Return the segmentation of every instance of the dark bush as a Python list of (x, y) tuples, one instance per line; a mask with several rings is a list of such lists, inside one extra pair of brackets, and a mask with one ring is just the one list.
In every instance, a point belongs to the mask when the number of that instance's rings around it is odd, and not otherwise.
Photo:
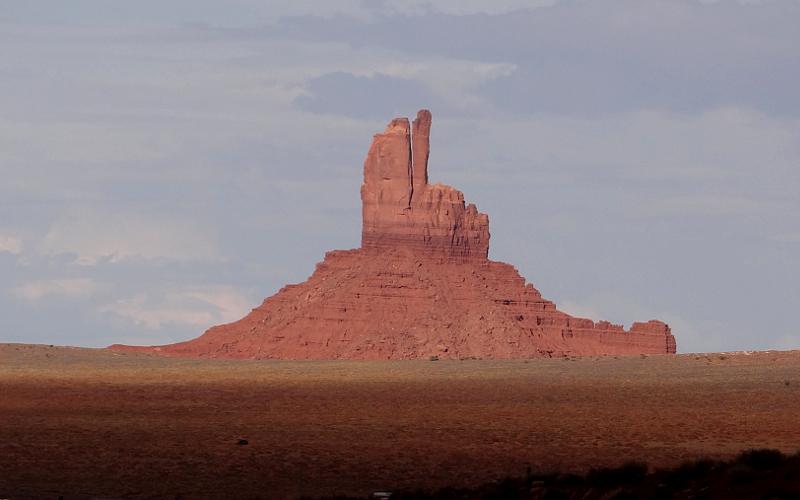
[(609, 500), (637, 500), (641, 498), (632, 492), (624, 490), (614, 492), (608, 496)]
[(561, 489), (548, 489), (541, 498), (544, 500), (566, 500), (570, 498), (569, 494)]
[(757, 476), (756, 471), (751, 467), (745, 464), (737, 463), (730, 466), (727, 471), (727, 475), (731, 483), (736, 484), (745, 484), (753, 482)]
[(676, 487), (683, 487), (694, 481), (702, 480), (708, 477), (717, 465), (717, 463), (711, 460), (699, 460), (697, 461), (685, 462), (673, 470), (668, 472), (666, 477), (669, 485)]
[(563, 486), (577, 486), (583, 484), (584, 478), (578, 475), (565, 473), (566, 474), (558, 474), (553, 478), (556, 483)]
[(786, 458), (780, 451), (771, 449), (754, 449), (743, 452), (736, 460), (737, 463), (746, 465), (756, 470), (771, 470), (781, 466), (785, 462)]
[[(800, 499), (800, 452), (789, 457), (777, 450), (755, 449), (742, 453), (733, 460), (725, 461), (703, 459), (685, 463), (674, 469), (659, 469), (649, 473), (647, 465), (637, 462), (629, 462), (619, 467), (594, 469), (584, 476), (551, 472), (545, 473), (533, 472), (529, 466), (524, 477), (511, 477), (474, 487), (447, 487), (434, 491), (397, 491), (390, 497), (394, 500), (497, 500), (506, 499), (533, 500), (586, 499), (622, 500), (630, 498), (645, 498), (657, 500), (679, 498), (691, 498), (697, 500), (722, 498), (734, 500), (748, 498)], [(347, 497), (334, 497), (342, 500)]]
[(592, 484), (603, 487), (637, 484), (641, 482), (647, 474), (647, 465), (639, 462), (629, 462), (618, 468), (608, 468), (592, 469), (587, 476), (587, 481)]

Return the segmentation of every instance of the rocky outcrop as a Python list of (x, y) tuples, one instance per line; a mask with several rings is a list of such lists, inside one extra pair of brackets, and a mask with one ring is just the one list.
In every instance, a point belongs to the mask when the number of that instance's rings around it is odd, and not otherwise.
[(362, 248), (384, 251), (397, 248), (409, 249), (418, 255), (441, 257), (455, 261), (487, 258), (489, 241), (488, 216), (480, 213), (473, 204), (465, 205), (463, 194), (454, 188), (440, 184), (428, 185), (427, 166), (429, 155), (430, 112), (422, 109), (413, 123), (413, 136), (407, 118), (394, 119), (382, 134), (375, 135), (364, 165), (364, 182), (361, 189), (363, 224), (362, 233)]
[(464, 202), (463, 194), (448, 186), (427, 183), (431, 114), (423, 109), (411, 125), (406, 118), (395, 119), (373, 141), (364, 164), (362, 248), (329, 252), (306, 283), (286, 286), (238, 322), (214, 327), (195, 340), (158, 347), (111, 346), (117, 349), (147, 350), (170, 356), (300, 359), (391, 359), (484, 357), (493, 358), (610, 354), (662, 354), (675, 352), (675, 341), (667, 325), (659, 321), (633, 324), (630, 330), (607, 322), (573, 317), (558, 310), (510, 265), (488, 260), (488, 217)]

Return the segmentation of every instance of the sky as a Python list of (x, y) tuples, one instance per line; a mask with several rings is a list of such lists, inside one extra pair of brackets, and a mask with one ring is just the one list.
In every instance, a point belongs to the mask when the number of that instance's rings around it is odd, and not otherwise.
[(523, 276), (567, 313), (623, 324), (657, 318), (670, 323), (680, 352), (800, 348), (800, 48), (800, 1), (602, 0), (326, 0), (139, 0), (0, 0), (0, 341), (91, 346), (165, 343), (194, 338), (211, 325), (236, 320), (284, 285), (306, 280), (327, 250), (360, 246), (360, 189), (363, 161), (372, 136), (394, 116), (413, 116), (420, 107), (433, 111), (430, 180), (455, 186), (491, 218), (490, 258), (514, 264)]

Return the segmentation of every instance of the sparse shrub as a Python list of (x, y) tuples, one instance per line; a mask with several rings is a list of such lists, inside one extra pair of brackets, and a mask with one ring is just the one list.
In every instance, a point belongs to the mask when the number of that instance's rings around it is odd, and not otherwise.
[(497, 483), (488, 496), (491, 498), (501, 498), (514, 499), (520, 497), (520, 486), (519, 481), (511, 478), (507, 478)]
[(672, 471), (669, 472), (667, 476), (669, 484), (676, 487), (683, 487), (694, 481), (702, 480), (708, 477), (716, 467), (717, 463), (711, 460), (701, 460), (685, 462)]
[(570, 498), (570, 495), (566, 492), (562, 490), (555, 488), (557, 489), (547, 489), (541, 498), (543, 500), (566, 500)]
[(429, 357), (429, 361), (438, 361), (439, 359), (439, 357), (435, 355), (433, 355)]
[(618, 489), (615, 491), (602, 498), (609, 498), (609, 500), (637, 500), (640, 498), (632, 492), (622, 489)]
[(782, 465), (786, 459), (785, 455), (778, 450), (768, 449), (754, 449), (743, 452), (736, 460), (737, 463), (746, 465), (756, 470), (769, 470), (774, 469)]
[(592, 483), (597, 485), (606, 487), (622, 485), (638, 484), (647, 475), (647, 465), (639, 462), (628, 462), (617, 468), (608, 468), (592, 469), (587, 476), (587, 480)]
[(567, 473), (562, 474), (557, 474), (554, 479), (557, 484), (565, 486), (575, 486), (579, 485), (583, 483), (583, 478), (577, 474)]
[(728, 468), (727, 475), (732, 484), (745, 484), (754, 481), (756, 477), (756, 473), (754, 469), (746, 464), (737, 463)]

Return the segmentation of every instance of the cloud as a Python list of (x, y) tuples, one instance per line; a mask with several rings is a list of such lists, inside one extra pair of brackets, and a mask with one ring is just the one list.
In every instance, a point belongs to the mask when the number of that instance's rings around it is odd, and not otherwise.
[(384, 14), (420, 15), (432, 12), (439, 12), (457, 16), (480, 14), (489, 14), (493, 15), (522, 10), (528, 10), (555, 5), (561, 0), (493, 0), (488, 2), (484, 0), (400, 0), (402, 1), (384, 2), (381, 8)]
[(484, 109), (488, 106), (472, 91), (482, 84), (512, 73), (516, 67), (509, 64), (490, 64), (471, 61), (424, 57), (415, 62), (393, 61), (377, 63), (362, 75), (339, 71), (328, 73), (312, 79), (306, 83), (306, 93), (295, 98), (294, 104), (305, 110), (320, 113), (330, 113), (353, 117), (374, 119), (400, 115), (421, 107), (436, 109), (437, 113), (452, 114), (468, 110)]
[(377, 74), (371, 77), (362, 77), (342, 72), (334, 72), (311, 80), (308, 84), (308, 94), (297, 97), (294, 102), (301, 109), (318, 113), (324, 113), (355, 117), (379, 118), (401, 114), (406, 110), (412, 109), (421, 102), (432, 108), (443, 107), (439, 98), (423, 85), (411, 79), (390, 77), (382, 74)]
[(14, 288), (11, 291), (12, 295), (28, 301), (38, 301), (47, 297), (78, 298), (86, 298), (98, 292), (102, 287), (90, 278), (77, 278), (75, 279), (58, 279), (35, 281), (29, 282)]
[(18, 238), (10, 235), (0, 234), (0, 253), (9, 253), (13, 255), (18, 255), (22, 253), (23, 247), (22, 241)]
[(112, 303), (99, 307), (100, 312), (113, 315), (148, 329), (155, 330), (163, 329), (172, 325), (196, 327), (198, 330), (207, 328), (215, 324), (232, 322), (242, 317), (251, 310), (253, 304), (249, 296), (238, 289), (231, 286), (219, 285), (207, 286), (183, 287), (160, 292), (156, 290), (136, 294), (130, 297), (120, 299)]
[(777, 242), (788, 243), (800, 243), (800, 232), (790, 233), (784, 233), (773, 235), (770, 239)]
[(733, 216), (747, 214), (755, 214), (763, 212), (773, 212), (781, 209), (781, 204), (769, 203), (750, 198), (733, 196), (697, 195), (682, 195), (661, 199), (637, 208), (633, 215), (647, 217), (670, 216)]
[(136, 2), (112, 5), (102, 0), (72, 0), (68, 6), (46, 0), (29, 0), (5, 5), (0, 14), (0, 19), (9, 22), (40, 22), (66, 24), (99, 24), (125, 26), (133, 23), (147, 25), (166, 26), (189, 22), (216, 25), (247, 25), (255, 23), (276, 23), (283, 17), (311, 15), (327, 18), (342, 16), (363, 20), (367, 20), (395, 15), (411, 15), (435, 11), (458, 15), (481, 13), (501, 13), (523, 8), (533, 8), (554, 4), (557, 0), (460, 0), (408, 0), (376, 1), (352, 0), (272, 0), (265, 2), (258, 0), (227, 0), (224, 5), (214, 0), (171, 0), (168, 4), (155, 0), (140, 0)]
[[(683, 114), (649, 110), (614, 114), (601, 119), (581, 116), (543, 115), (524, 117), (493, 116), (475, 120), (454, 119), (438, 120), (433, 133), (446, 134), (445, 140), (457, 140), (476, 146), (436, 150), (438, 164), (458, 175), (473, 169), (486, 180), (508, 181), (505, 175), (524, 176), (534, 183), (591, 184), (596, 188), (612, 186), (646, 188), (648, 198), (663, 191), (686, 196), (723, 199), (738, 198), (743, 208), (742, 199), (764, 201), (795, 200), (792, 191), (800, 180), (796, 163), (800, 153), (797, 138), (800, 133), (800, 120), (779, 118), (748, 109), (724, 108), (696, 114)], [(497, 171), (503, 172), (504, 177), (497, 177)], [(626, 188), (627, 194), (635, 192)]]
[(647, 108), (684, 112), (695, 112), (730, 106), (749, 106), (771, 114), (800, 116), (800, 101), (794, 98), (794, 83), (800, 75), (800, 64), (793, 48), (800, 43), (794, 20), (800, 15), (800, 4), (791, 0), (780, 0), (753, 5), (736, 2), (669, 1), (611, 0), (607, 1), (563, 1), (546, 8), (500, 11), (493, 16), (481, 11), (458, 16), (435, 9), (405, 16), (378, 16), (371, 22), (344, 16), (329, 18), (306, 16), (284, 19), (274, 26), (249, 33), (253, 37), (289, 39), (333, 43), (442, 58), (512, 64), (516, 70), (500, 78), (491, 80), (471, 95), (477, 102), (490, 101), (498, 110), (518, 114), (553, 113), (594, 115)]
[(215, 260), (220, 258), (214, 234), (197, 221), (179, 219), (174, 217), (153, 215), (131, 212), (113, 212), (103, 213), (96, 210), (76, 210), (70, 214), (62, 216), (54, 222), (42, 241), (40, 252), (46, 255), (75, 254), (77, 264), (93, 265), (102, 260), (117, 262), (128, 259), (163, 259), (177, 261)]

